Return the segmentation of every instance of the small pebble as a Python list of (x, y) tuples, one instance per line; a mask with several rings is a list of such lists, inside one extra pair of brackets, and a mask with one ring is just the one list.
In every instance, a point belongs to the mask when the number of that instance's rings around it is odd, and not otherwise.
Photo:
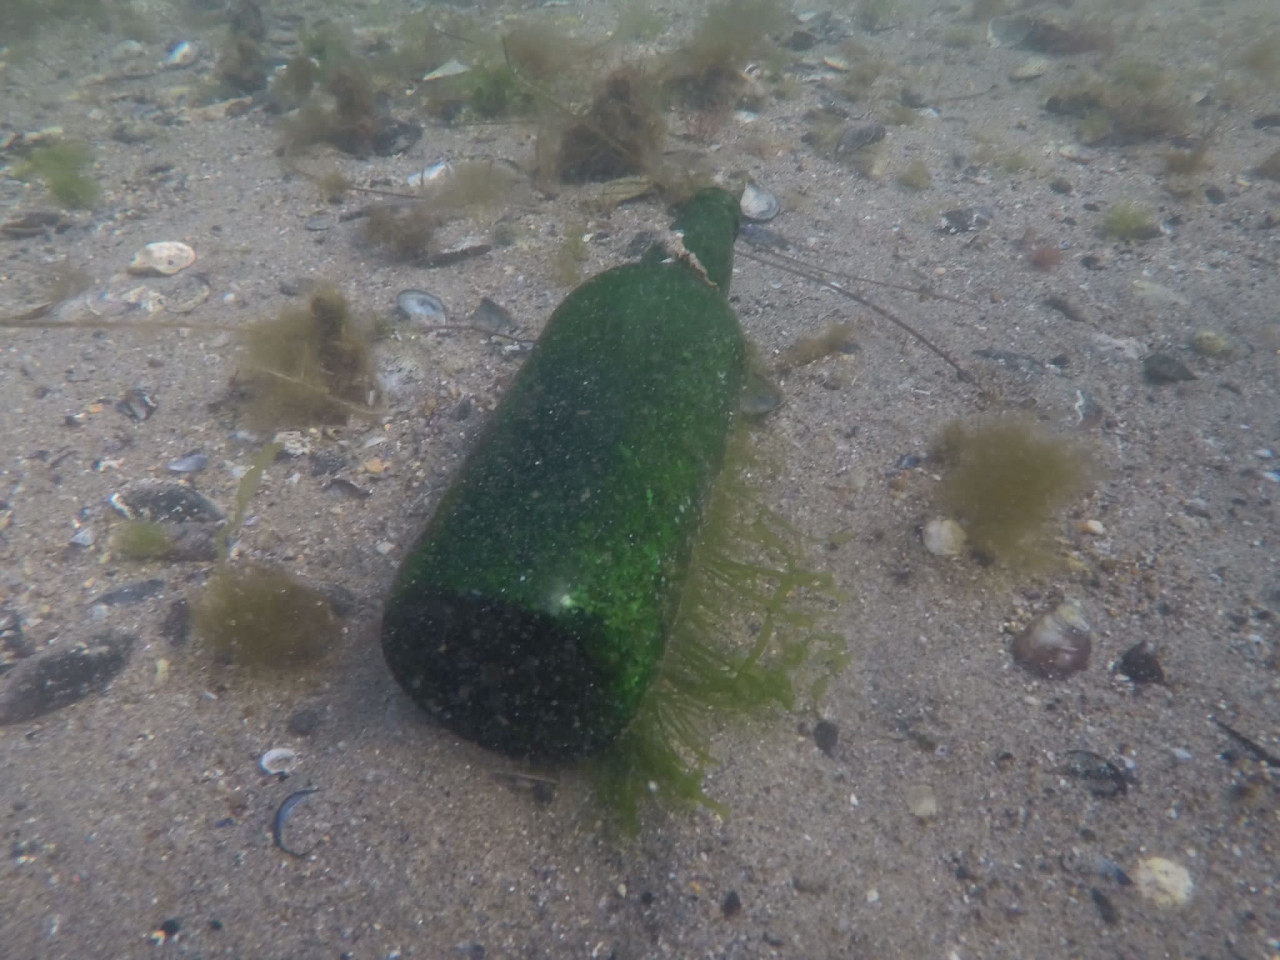
[(904, 796), (908, 809), (912, 815), (922, 822), (927, 822), (936, 816), (938, 812), (938, 804), (936, 794), (932, 787), (927, 784), (918, 784), (907, 787)]
[(933, 555), (943, 557), (952, 557), (960, 555), (964, 550), (967, 538), (964, 529), (954, 520), (946, 518), (930, 520), (923, 529), (922, 535), (925, 548)]
[(1135, 872), (1134, 878), (1138, 892), (1145, 899), (1160, 907), (1168, 908), (1185, 906), (1190, 900), (1194, 889), (1194, 883), (1187, 869), (1178, 863), (1162, 857), (1149, 857), (1140, 861)]

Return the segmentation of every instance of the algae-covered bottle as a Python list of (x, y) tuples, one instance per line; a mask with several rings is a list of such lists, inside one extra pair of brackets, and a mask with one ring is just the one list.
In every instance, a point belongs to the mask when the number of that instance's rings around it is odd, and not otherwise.
[(676, 223), (685, 251), (655, 247), (639, 262), (613, 268), (581, 284), (560, 304), (398, 573), (384, 613), (382, 639), (385, 658), (398, 683), (425, 710), (458, 734), (505, 753), (547, 761), (589, 756), (610, 744), (633, 718), (663, 654), (665, 639), (676, 614), (704, 504), (720, 469), (747, 367), (745, 338), (726, 299), (738, 222), (736, 201), (714, 187), (694, 196)]

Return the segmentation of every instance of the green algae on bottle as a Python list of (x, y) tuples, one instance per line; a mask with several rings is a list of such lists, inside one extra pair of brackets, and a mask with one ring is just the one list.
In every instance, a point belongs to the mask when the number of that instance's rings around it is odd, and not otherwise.
[(593, 755), (611, 744), (633, 719), (657, 669), (676, 614), (707, 498), (719, 472), (748, 365), (745, 338), (726, 299), (739, 214), (733, 197), (711, 188), (693, 197), (677, 224), (685, 250), (655, 247), (641, 261), (609, 270), (579, 285), (560, 305), (397, 575), (382, 621), (383, 654), (394, 677), (415, 701), (450, 730), (500, 752), (540, 760), (567, 760)]

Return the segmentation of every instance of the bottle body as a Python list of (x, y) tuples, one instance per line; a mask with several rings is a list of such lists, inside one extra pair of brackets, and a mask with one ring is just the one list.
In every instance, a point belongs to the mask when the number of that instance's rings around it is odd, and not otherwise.
[(718, 474), (746, 372), (746, 346), (736, 317), (713, 279), (727, 286), (737, 212), (722, 190), (692, 200), (685, 214), (686, 236), (705, 249), (714, 273), (656, 255), (600, 274), (578, 287), (561, 304), (398, 573), (383, 619), (383, 652), (392, 673), (410, 696), (447, 727), (494, 750), (535, 759), (562, 760), (589, 756), (611, 743), (633, 717), (660, 661), (677, 608), (704, 502)]

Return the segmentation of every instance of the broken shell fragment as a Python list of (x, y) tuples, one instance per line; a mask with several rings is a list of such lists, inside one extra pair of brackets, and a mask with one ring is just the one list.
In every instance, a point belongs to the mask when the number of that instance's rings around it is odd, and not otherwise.
[(191, 265), (195, 260), (194, 250), (186, 244), (178, 241), (160, 241), (146, 244), (134, 257), (128, 267), (128, 273), (136, 275), (149, 275), (172, 276)]
[(1016, 664), (1045, 678), (1060, 679), (1085, 669), (1088, 664), (1092, 646), (1090, 627), (1084, 617), (1083, 608), (1077, 600), (1067, 600), (1053, 610), (1038, 617), (1013, 642), (1011, 652)]
[(297, 755), (295, 751), (286, 747), (276, 747), (268, 750), (262, 754), (259, 760), (259, 766), (264, 773), (277, 776), (287, 775), (293, 769), (297, 762)]

